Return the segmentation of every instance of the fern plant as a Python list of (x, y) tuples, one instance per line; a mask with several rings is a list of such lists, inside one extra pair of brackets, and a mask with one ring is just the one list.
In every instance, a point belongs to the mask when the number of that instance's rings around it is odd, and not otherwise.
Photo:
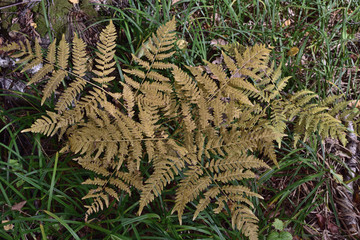
[[(252, 212), (253, 204), (250, 197), (262, 197), (242, 184), (243, 180), (256, 177), (252, 169), (270, 167), (258, 155), (276, 161), (274, 141), (281, 142), (287, 122), (294, 119), (296, 132), (301, 136), (317, 129), (324, 135), (339, 136), (343, 139), (346, 129), (333, 116), (338, 109), (329, 107), (334, 101), (330, 98), (318, 104), (309, 103), (315, 94), (306, 91), (300, 92), (287, 99), (282, 98), (281, 92), (289, 78), (280, 78), (281, 71), (269, 62), (270, 49), (261, 44), (246, 48), (240, 54), (235, 48), (233, 57), (224, 53), (224, 66), (207, 63), (213, 77), (196, 67), (188, 66), (183, 68), (170, 62), (176, 50), (175, 18), (158, 29), (149, 40), (144, 52), (144, 59), (132, 56), (137, 65), (125, 71), (123, 80), (114, 77), (116, 30), (112, 22), (101, 32), (96, 53), (95, 68), (88, 72), (86, 64), (88, 60), (85, 51), (86, 44), (75, 35), (71, 48), (63, 37), (56, 48), (55, 40), (50, 46), (44, 58), (39, 45), (35, 42), (35, 53), (29, 44), (11, 44), (1, 50), (9, 51), (18, 50), (16, 57), (23, 57), (24, 71), (42, 62), (43, 68), (31, 78), (30, 85), (50, 76), (44, 88), (42, 103), (53, 94), (61, 81), (66, 78), (73, 79), (68, 87), (60, 93), (54, 111), (49, 111), (26, 131), (52, 136), (57, 133), (60, 138), (66, 135), (66, 144), (62, 151), (68, 151), (81, 156), (75, 159), (83, 168), (96, 173), (96, 177), (82, 183), (94, 186), (82, 199), (93, 199), (86, 212), (85, 221), (93, 213), (108, 207), (111, 199), (119, 200), (119, 193), (124, 192), (130, 195), (135, 190), (140, 192), (139, 214), (172, 183), (176, 183), (175, 203), (172, 212), (177, 213), (180, 224), (186, 207), (190, 203), (196, 203), (193, 219), (211, 205), (215, 213), (228, 212), (232, 221), (232, 228), (241, 230), (249, 239), (258, 239), (257, 216)], [(148, 173), (141, 172), (140, 164), (150, 164), (153, 170)], [(121, 92), (114, 92), (112, 86), (117, 82), (121, 85)], [(71, 55), (72, 69), (67, 66)], [(271, 119), (266, 115), (271, 109)], [(313, 120), (308, 120), (308, 116), (313, 116)]]
[[(339, 139), (345, 147), (347, 143), (346, 134), (348, 131), (343, 122), (353, 121), (357, 127), (359, 123), (359, 109), (352, 107), (352, 101), (344, 101), (344, 95), (331, 95), (324, 99), (320, 99), (319, 95), (311, 91), (306, 89), (290, 94), (286, 94), (283, 92), (290, 77), (281, 78), (281, 66), (275, 70), (272, 66), (266, 70), (260, 68), (253, 70), (258, 71), (259, 75), (248, 78), (260, 92), (260, 100), (264, 111), (270, 112), (271, 125), (277, 133), (284, 133), (288, 123), (293, 124), (294, 146), (301, 140), (305, 142), (312, 134), (316, 132), (324, 139), (329, 137)], [(248, 55), (250, 50), (237, 43), (221, 46), (228, 54), (223, 53), (224, 59), (224, 68), (231, 70), (232, 76), (239, 75), (238, 69), (232, 66), (232, 62), (238, 60), (241, 55)], [(276, 140), (281, 147), (281, 137)]]

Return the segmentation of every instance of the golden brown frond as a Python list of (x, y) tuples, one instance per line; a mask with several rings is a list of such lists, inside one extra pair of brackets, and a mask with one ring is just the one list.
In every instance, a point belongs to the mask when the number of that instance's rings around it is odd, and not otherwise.
[(111, 20), (109, 24), (101, 33), (97, 45), (98, 52), (95, 52), (97, 56), (95, 59), (96, 63), (95, 66), (97, 69), (92, 70), (98, 77), (93, 78), (93, 80), (101, 84), (106, 84), (116, 78), (109, 75), (115, 70), (114, 66), (116, 62), (115, 62), (114, 58), (116, 43), (115, 41), (117, 36), (115, 26)]
[[(33, 57), (34, 59), (32, 61), (27, 63), (22, 70), (22, 72), (28, 71), (30, 69), (37, 65), (41, 64), (42, 62), (42, 54), (40, 45), (38, 41), (36, 39), (35, 44), (35, 52)], [(33, 51), (29, 52), (31, 54), (32, 52)]]
[(72, 54), (74, 73), (77, 76), (74, 82), (69, 85), (68, 87), (60, 97), (54, 109), (60, 113), (64, 111), (75, 99), (77, 95), (81, 93), (85, 86), (87, 82), (82, 78), (85, 76), (86, 68), (86, 63), (87, 59), (86, 54), (86, 46), (82, 39), (81, 40), (76, 34), (73, 41), (73, 50)]

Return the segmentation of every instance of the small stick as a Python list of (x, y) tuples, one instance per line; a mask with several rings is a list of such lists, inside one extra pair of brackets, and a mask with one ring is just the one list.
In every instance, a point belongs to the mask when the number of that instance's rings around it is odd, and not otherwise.
[(26, 1), (17, 3), (10, 4), (5, 6), (0, 7), (0, 10), (8, 8), (19, 5), (32, 2), (39, 2), (42, 0), (30, 0)]

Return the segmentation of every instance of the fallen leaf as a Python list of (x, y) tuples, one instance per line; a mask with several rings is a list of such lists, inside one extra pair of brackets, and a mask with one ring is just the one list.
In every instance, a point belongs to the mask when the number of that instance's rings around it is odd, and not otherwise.
[(290, 8), (288, 8), (288, 12), (290, 16), (294, 17), (295, 15), (294, 11)]
[(176, 42), (178, 43), (176, 43), (179, 49), (185, 49), (187, 47), (188, 43), (188, 42), (182, 39), (181, 39)]
[(360, 108), (360, 101), (358, 100), (353, 100), (347, 105), (350, 107), (354, 107), (355, 105), (356, 108)]
[(216, 59), (211, 62), (214, 64), (222, 64), (223, 62), (223, 58), (221, 55), (219, 58), (219, 56), (215, 58)]
[(79, 3), (79, 0), (69, 0), (70, 3), (77, 4)]
[(325, 219), (326, 221), (325, 217), (320, 214), (316, 214), (316, 215), (320, 229), (323, 230), (325, 226)]
[(219, 38), (217, 39), (213, 39), (210, 41), (210, 45), (218, 45), (222, 46), (228, 44), (228, 42), (223, 39)]
[(282, 25), (282, 27), (286, 27), (290, 25), (291, 25), (291, 21), (292, 20), (288, 19), (285, 21), (284, 22)]
[(330, 222), (328, 224), (328, 230), (333, 234), (337, 234), (339, 229), (337, 228), (339, 227), (334, 224)]
[(294, 56), (299, 52), (299, 48), (295, 47), (293, 47), (287, 52), (287, 56)]
[(21, 210), (27, 202), (28, 201), (23, 201), (18, 203), (17, 203), (14, 205), (13, 205), (11, 209), (13, 210), (20, 211), (21, 211)]
[(355, 204), (358, 209), (360, 208), (360, 193), (359, 188), (356, 188), (354, 189), (353, 200)]
[(330, 173), (333, 175), (334, 179), (337, 183), (342, 184), (343, 182), (343, 177), (342, 175), (335, 172), (331, 169), (330, 168)]
[[(6, 224), (8, 225), (4, 225), (3, 227), (5, 231), (8, 231), (13, 229), (14, 227), (14, 225), (12, 224)], [(3, 224), (9, 222), (9, 220), (2, 220), (1, 224), (2, 223)]]

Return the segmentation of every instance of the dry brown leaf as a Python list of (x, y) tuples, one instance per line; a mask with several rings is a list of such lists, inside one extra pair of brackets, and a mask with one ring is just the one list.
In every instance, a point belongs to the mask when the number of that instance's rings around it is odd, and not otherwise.
[(291, 19), (288, 19), (285, 21), (284, 22), (282, 25), (282, 27), (286, 27), (291, 25)]
[(320, 229), (324, 230), (323, 229), (325, 228), (325, 224), (326, 220), (325, 217), (320, 214), (316, 214), (316, 215)]
[(294, 56), (299, 52), (299, 48), (295, 47), (293, 47), (287, 52), (287, 56)]
[(27, 202), (28, 201), (23, 201), (18, 203), (17, 203), (14, 205), (13, 205), (11, 209), (13, 210), (20, 211), (21, 211), (21, 210)]
[(352, 101), (347, 105), (350, 107), (354, 107), (355, 105), (356, 108), (360, 108), (360, 101), (358, 100), (354, 100)]
[(215, 58), (216, 59), (211, 62), (214, 64), (222, 64), (223, 62), (223, 57), (221, 56), (219, 56)]
[(329, 231), (333, 234), (337, 234), (339, 231), (338, 226), (337, 226), (331, 222), (328, 222), (328, 227), (327, 227)]
[(179, 49), (185, 49), (187, 47), (188, 43), (186, 40), (181, 39), (176, 42), (178, 43), (176, 43)]
[(219, 39), (213, 39), (210, 41), (210, 45), (222, 45), (220, 46), (228, 44), (228, 42), (221, 38), (217, 38)]
[[(14, 225), (12, 224), (7, 224), (9, 225), (4, 225), (3, 227), (5, 231), (8, 231), (13, 229), (14, 227)], [(9, 222), (9, 220), (2, 220), (1, 224), (2, 223), (3, 224)]]

